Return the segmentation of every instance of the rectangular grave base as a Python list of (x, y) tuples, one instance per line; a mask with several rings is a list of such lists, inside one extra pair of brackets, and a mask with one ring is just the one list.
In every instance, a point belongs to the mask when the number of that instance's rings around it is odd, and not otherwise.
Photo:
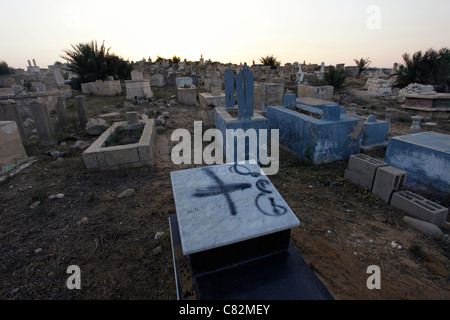
[[(181, 243), (176, 215), (174, 214), (169, 217), (173, 256), (178, 299), (183, 300), (193, 299), (204, 300), (333, 300), (332, 296), (325, 287), (290, 243), (282, 250), (276, 250), (271, 254), (267, 254), (255, 259), (251, 259), (208, 272), (199, 273), (198, 265), (199, 261), (196, 261), (196, 266), (191, 264), (191, 257), (182, 255)], [(284, 239), (289, 233), (281, 233), (274, 238)], [(196, 270), (195, 276), (192, 271), (194, 266)], [(209, 263), (213, 260), (208, 259)], [(211, 265), (206, 263), (207, 267)]]

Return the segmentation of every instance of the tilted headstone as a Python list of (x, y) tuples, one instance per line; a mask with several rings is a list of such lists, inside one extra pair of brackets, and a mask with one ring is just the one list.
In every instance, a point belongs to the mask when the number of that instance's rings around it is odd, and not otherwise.
[(89, 118), (89, 116), (86, 103), (86, 97), (84, 96), (76, 96), (75, 98), (77, 107), (80, 124), (80, 126), (84, 128), (86, 125)]
[(26, 143), (28, 142), (28, 138), (26, 134), (20, 114), (16, 103), (14, 100), (8, 100), (6, 101), (1, 101), (0, 104), (0, 120), (3, 121), (15, 121), (17, 125), (19, 133), (21, 137), (22, 143)]
[(44, 147), (56, 145), (57, 142), (54, 137), (54, 133), (53, 129), (47, 109), (46, 105), (37, 102), (33, 102), (30, 106), (30, 108), (39, 138), (39, 145)]
[(245, 63), (243, 70), (236, 75), (236, 86), (238, 105), (238, 120), (250, 120), (253, 116), (253, 110), (254, 88), (254, 77)]
[(65, 105), (64, 98), (63, 96), (58, 96), (57, 99), (56, 110), (58, 118), (58, 123), (60, 127), (65, 127), (63, 126), (67, 125), (67, 110)]
[(230, 69), (226, 69), (225, 72), (225, 84), (226, 104), (226, 108), (231, 108), (235, 106), (235, 94), (234, 77), (232, 72)]

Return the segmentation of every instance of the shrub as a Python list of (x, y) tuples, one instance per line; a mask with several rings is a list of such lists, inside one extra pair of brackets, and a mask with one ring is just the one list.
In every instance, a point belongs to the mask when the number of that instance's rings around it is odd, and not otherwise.
[(12, 67), (11, 69), (5, 61), (0, 61), (0, 75), (10, 74), (14, 73)]
[(276, 60), (278, 59), (272, 55), (270, 56), (268, 56), (260, 58), (260, 62), (264, 65), (266, 66), (270, 66), (272, 70), (273, 69), (276, 69), (280, 64), (280, 62)]
[(417, 83), (435, 86), (438, 91), (445, 92), (449, 92), (450, 80), (450, 50), (447, 48), (443, 48), (438, 51), (430, 49), (425, 52), (419, 51), (412, 55), (405, 53), (403, 55), (404, 64), (400, 65), (397, 74), (397, 79), (394, 86), (402, 88), (412, 83)]
[(360, 76), (362, 72), (366, 70), (370, 64), (372, 62), (368, 59), (370, 58), (363, 59), (365, 58), (360, 58), (359, 60), (355, 59), (354, 60), (356, 64), (357, 65), (359, 70), (358, 71), (358, 76)]
[(329, 66), (328, 70), (325, 72), (324, 77), (325, 82), (329, 85), (331, 85), (337, 90), (341, 89), (342, 88), (344, 84), (346, 79), (346, 75), (345, 70), (341, 68), (337, 68), (333, 66)]
[(81, 43), (76, 45), (72, 45), (72, 50), (64, 50), (66, 55), (61, 57), (68, 61), (68, 70), (78, 75), (79, 81), (82, 83), (90, 82), (98, 80), (105, 80), (107, 76), (112, 76), (115, 78), (122, 80), (130, 79), (132, 67), (129, 62), (116, 55), (109, 52), (110, 48), (106, 49), (103, 42), (99, 48), (97, 42), (92, 41), (89, 43)]

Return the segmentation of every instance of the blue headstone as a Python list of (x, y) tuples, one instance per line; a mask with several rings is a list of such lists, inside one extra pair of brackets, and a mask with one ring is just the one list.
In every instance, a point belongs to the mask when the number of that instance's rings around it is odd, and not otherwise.
[(254, 90), (253, 88), (254, 82), (254, 78), (252, 74), (245, 63), (243, 70), (237, 75), (236, 80), (236, 85), (238, 105), (238, 120), (250, 120), (253, 116), (253, 101), (254, 97), (253, 94)]
[(283, 103), (284, 107), (289, 109), (294, 110), (296, 106), (296, 95), (294, 94), (285, 94)]
[(226, 108), (231, 108), (235, 106), (235, 95), (234, 77), (232, 72), (230, 69), (226, 69), (225, 72), (225, 84), (226, 104)]
[(330, 105), (325, 105), (322, 110), (323, 110), (323, 114), (322, 119), (324, 120), (335, 121), (340, 119), (341, 113), (341, 109), (339, 105), (328, 104)]

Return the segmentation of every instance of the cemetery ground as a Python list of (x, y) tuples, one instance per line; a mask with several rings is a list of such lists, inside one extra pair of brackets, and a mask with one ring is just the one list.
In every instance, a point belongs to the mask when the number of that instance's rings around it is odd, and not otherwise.
[[(97, 137), (87, 135), (77, 124), (74, 97), (65, 101), (72, 119), (68, 128), (56, 132), (59, 142), (65, 142), (52, 149), (66, 154), (52, 156), (32, 145), (26, 147), (28, 156), (36, 156), (37, 162), (0, 185), (0, 300), (39, 299), (85, 299), (96, 300), (119, 299), (148, 300), (177, 299), (169, 227), (169, 215), (176, 213), (169, 172), (195, 167), (196, 165), (174, 165), (170, 158), (170, 150), (177, 142), (170, 141), (172, 131), (177, 128), (185, 128), (193, 132), (193, 122), (200, 120), (199, 107), (184, 106), (175, 101), (176, 89), (153, 88), (155, 96), (150, 104), (125, 105), (125, 96), (103, 98), (87, 97), (88, 108), (91, 116), (114, 111), (124, 113), (133, 109), (154, 116), (166, 111), (170, 112), (164, 131), (157, 134), (157, 162), (155, 166), (115, 171), (87, 171), (81, 156), (83, 149), (70, 147), (78, 140), (93, 142)], [(384, 203), (377, 197), (343, 178), (348, 161), (314, 166), (280, 145), (280, 170), (276, 175), (268, 177), (302, 223), (291, 231), (291, 242), (335, 299), (450, 299), (449, 272), (449, 248), (411, 228), (402, 221), (403, 212)], [(81, 271), (81, 290), (70, 290), (66, 287), (67, 269), (71, 265), (78, 265)], [(381, 290), (369, 290), (365, 284), (369, 276), (366, 272), (369, 265), (378, 265), (381, 271)], [(400, 117), (393, 120), (391, 135), (409, 134), (410, 121)], [(358, 105), (371, 104), (370, 98), (359, 96), (350, 89), (342, 99), (358, 99)], [(377, 97), (375, 106), (384, 104), (397, 109), (401, 108), (396, 101)], [(369, 153), (372, 157), (384, 158), (384, 149), (379, 149)], [(446, 207), (450, 204), (448, 196), (438, 200)], [(52, 119), (56, 121), (56, 114), (50, 113)], [(438, 130), (449, 131), (441, 125)]]

